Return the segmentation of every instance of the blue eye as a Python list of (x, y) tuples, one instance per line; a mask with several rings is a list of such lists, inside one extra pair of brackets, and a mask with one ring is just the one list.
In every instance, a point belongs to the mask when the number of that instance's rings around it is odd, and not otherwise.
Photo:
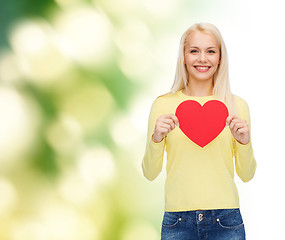
[(199, 51), (195, 50), (191, 50), (190, 53), (197, 53)]
[(209, 50), (209, 53), (215, 53), (215, 51), (211, 50)]

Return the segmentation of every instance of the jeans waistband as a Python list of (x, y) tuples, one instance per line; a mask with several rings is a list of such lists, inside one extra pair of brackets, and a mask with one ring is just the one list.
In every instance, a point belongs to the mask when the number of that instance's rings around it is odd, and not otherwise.
[(241, 210), (238, 208), (235, 208), (231, 209), (222, 209), (204, 210), (197, 210), (187, 211), (171, 212), (174, 214), (182, 218), (187, 218), (199, 221), (205, 220), (209, 220), (219, 218), (224, 217), (228, 215), (236, 212)]

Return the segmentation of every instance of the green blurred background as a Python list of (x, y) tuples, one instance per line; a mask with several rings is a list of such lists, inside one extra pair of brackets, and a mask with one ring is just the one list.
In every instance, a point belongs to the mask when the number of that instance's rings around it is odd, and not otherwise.
[[(147, 123), (150, 106), (155, 97), (169, 90), (173, 80), (180, 37), (187, 27), (198, 21), (208, 21), (218, 25), (222, 21), (224, 27), (232, 25), (239, 12), (238, 6), (233, 1), (229, 1), (161, 0), (88, 0), (1, 0), (0, 17), (0, 198), (0, 240), (158, 240), (160, 236), (160, 229), (164, 204), (164, 171), (155, 182), (148, 182), (142, 175), (141, 162), (145, 147)], [(224, 20), (230, 17), (233, 21), (227, 24)], [(223, 11), (229, 7), (233, 11)]]

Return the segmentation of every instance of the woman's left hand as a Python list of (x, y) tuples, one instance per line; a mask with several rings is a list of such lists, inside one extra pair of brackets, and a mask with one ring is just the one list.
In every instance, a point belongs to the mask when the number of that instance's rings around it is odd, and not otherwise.
[(233, 136), (238, 142), (245, 145), (246, 144), (250, 141), (249, 131), (249, 127), (246, 121), (246, 120), (241, 119), (234, 115), (231, 115), (227, 117), (226, 122), (226, 126), (229, 126)]

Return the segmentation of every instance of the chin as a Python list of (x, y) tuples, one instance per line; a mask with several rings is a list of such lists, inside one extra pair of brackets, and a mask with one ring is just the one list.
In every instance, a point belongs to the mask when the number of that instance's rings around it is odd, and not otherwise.
[[(193, 76), (192, 78), (197, 80), (200, 81), (212, 81), (213, 77), (213, 75), (205, 77), (197, 76)], [(191, 79), (191, 76), (190, 77)]]

